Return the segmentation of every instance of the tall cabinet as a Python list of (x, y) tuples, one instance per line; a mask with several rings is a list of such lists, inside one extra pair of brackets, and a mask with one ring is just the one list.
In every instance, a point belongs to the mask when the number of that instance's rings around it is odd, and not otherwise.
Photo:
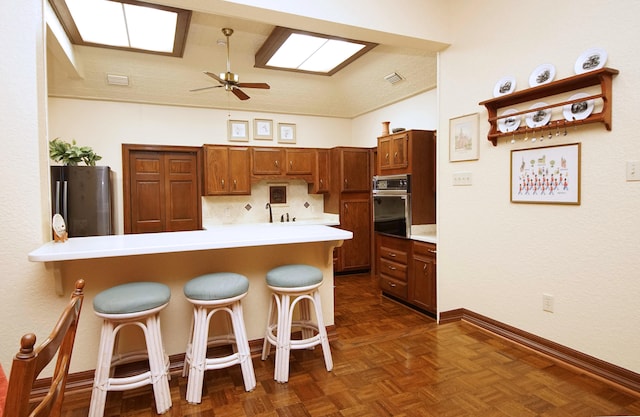
[(344, 241), (343, 245), (335, 250), (334, 257), (334, 271), (339, 272), (346, 272), (362, 270), (369, 270), (371, 266), (371, 177), (372, 173), (371, 164), (371, 150), (366, 148), (343, 147), (331, 148), (329, 155), (331, 173), (330, 190), (325, 199), (325, 212), (339, 214), (341, 229), (348, 230), (353, 233), (353, 239)]

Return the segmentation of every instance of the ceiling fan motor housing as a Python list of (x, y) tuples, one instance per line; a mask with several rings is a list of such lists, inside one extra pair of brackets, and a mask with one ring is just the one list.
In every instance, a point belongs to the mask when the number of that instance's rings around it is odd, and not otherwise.
[(226, 82), (238, 83), (239, 81), (239, 75), (231, 72), (227, 72), (225, 73), (220, 73), (220, 78)]

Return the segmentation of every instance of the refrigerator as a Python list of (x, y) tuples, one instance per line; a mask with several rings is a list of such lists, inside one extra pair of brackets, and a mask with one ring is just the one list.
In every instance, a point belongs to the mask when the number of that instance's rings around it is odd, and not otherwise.
[(51, 166), (52, 208), (52, 216), (59, 213), (64, 219), (69, 237), (97, 236), (113, 234), (112, 191), (111, 171), (109, 166)]

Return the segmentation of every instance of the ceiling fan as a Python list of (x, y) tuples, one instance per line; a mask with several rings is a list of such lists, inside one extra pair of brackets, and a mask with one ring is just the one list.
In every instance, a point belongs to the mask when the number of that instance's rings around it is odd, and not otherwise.
[(270, 89), (270, 86), (266, 83), (240, 83), (238, 74), (232, 73), (230, 67), (230, 56), (229, 52), (230, 48), (229, 43), (229, 37), (234, 33), (233, 29), (223, 27), (222, 32), (226, 37), (227, 57), (227, 69), (226, 73), (220, 73), (219, 76), (213, 73), (205, 71), (205, 74), (219, 82), (221, 85), (200, 88), (189, 90), (192, 92), (215, 88), (224, 87), (226, 91), (230, 91), (241, 100), (246, 100), (250, 98), (247, 94), (243, 92), (240, 88), (249, 88)]

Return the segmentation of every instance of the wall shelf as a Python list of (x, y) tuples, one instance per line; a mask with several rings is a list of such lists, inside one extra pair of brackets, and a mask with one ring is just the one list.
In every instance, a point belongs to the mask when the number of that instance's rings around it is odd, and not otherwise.
[[(486, 138), (496, 146), (499, 138), (524, 133), (529, 130), (563, 128), (581, 124), (598, 123), (603, 123), (607, 130), (611, 130), (612, 86), (612, 78), (620, 72), (615, 69), (605, 67), (601, 69), (573, 76), (491, 99), (478, 103), (486, 107), (488, 114), (488, 120), (491, 126)], [(600, 85), (601, 93), (582, 98), (554, 103), (543, 107), (535, 108), (539, 110), (560, 107), (582, 101), (601, 99), (603, 103), (602, 110), (597, 113), (593, 113), (583, 120), (563, 121), (560, 125), (560, 121), (550, 122), (547, 126), (533, 129), (526, 126), (521, 127), (513, 131), (501, 132), (498, 128), (498, 120), (508, 117), (496, 115), (499, 109), (530, 101), (536, 100), (580, 89)], [(513, 116), (525, 115), (532, 112), (532, 108), (508, 115)]]

